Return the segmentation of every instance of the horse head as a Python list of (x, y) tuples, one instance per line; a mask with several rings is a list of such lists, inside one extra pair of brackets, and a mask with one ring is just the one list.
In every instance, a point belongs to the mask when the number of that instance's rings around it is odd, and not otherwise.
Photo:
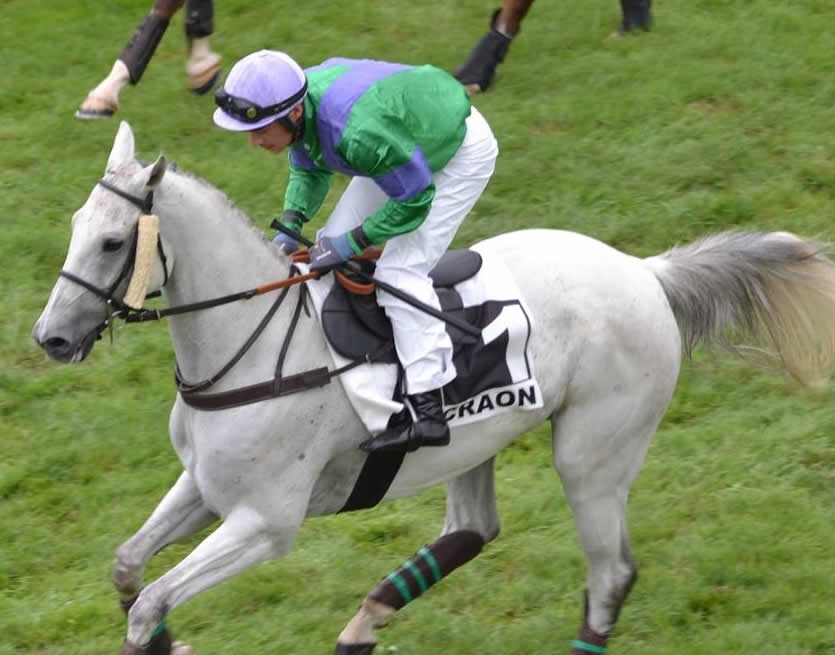
[[(150, 214), (153, 201), (153, 191), (160, 183), (167, 169), (167, 160), (161, 156), (151, 165), (145, 166), (136, 161), (134, 135), (128, 123), (121, 122), (102, 179), (95, 184), (85, 204), (73, 214), (71, 240), (63, 269), (33, 330), (33, 339), (54, 359), (61, 362), (79, 362), (86, 358), (98, 338), (116, 314), (126, 309), (125, 298), (131, 279), (138, 267), (136, 260), (140, 217)], [(146, 286), (153, 290), (161, 288), (167, 272), (160, 259), (156, 258), (149, 268)]]

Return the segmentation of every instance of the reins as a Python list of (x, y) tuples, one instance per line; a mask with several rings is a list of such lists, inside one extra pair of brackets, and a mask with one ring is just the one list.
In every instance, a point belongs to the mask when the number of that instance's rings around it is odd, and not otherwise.
[[(294, 254), (288, 278), (246, 290), (206, 300), (160, 309), (141, 309), (113, 297), (116, 291), (133, 269), (136, 278), (137, 241), (142, 241), (141, 249), (153, 258), (153, 239), (164, 270), (163, 287), (169, 279), (167, 261), (157, 227), (141, 231), (142, 219), (158, 219), (152, 215), (154, 192), (150, 191), (142, 198), (132, 195), (101, 178), (98, 184), (137, 207), (141, 213), (128, 258), (116, 280), (106, 291), (67, 271), (61, 270), (62, 276), (92, 292), (117, 309), (96, 329), (98, 337), (117, 317), (128, 323), (140, 323), (212, 308), (284, 289), (243, 345), (217, 373), (197, 383), (186, 382), (176, 366), (175, 375), (178, 390), (186, 403), (199, 409), (220, 410), (285, 395), (328, 384), (331, 379), (359, 365), (376, 361), (393, 347), (392, 343), (336, 369), (322, 367), (284, 377), (281, 370), (303, 309), (309, 315), (305, 301), (307, 290), (302, 285), (290, 324), (281, 347), (273, 379), (233, 390), (210, 394), (202, 393), (223, 378), (243, 357), (262, 334), (288, 295), (290, 287), (320, 277), (320, 272), (301, 273), (295, 264), (306, 260), (307, 252)], [(422, 302), (399, 289), (374, 278), (360, 268), (358, 262), (348, 261), (333, 269), (337, 280), (350, 292), (366, 295), (373, 293), (376, 286), (415, 307), (478, 338), (481, 333), (470, 324)], [(151, 267), (145, 265), (135, 304), (141, 306), (143, 296), (147, 298), (158, 294), (145, 295)], [(314, 244), (274, 220), (272, 226), (293, 236), (299, 242), (309, 246)], [(370, 259), (379, 257), (380, 250), (372, 250), (354, 259)], [(359, 277), (364, 283), (357, 282), (353, 277)]]
[[(133, 235), (127, 258), (116, 280), (105, 290), (68, 271), (62, 270), (61, 276), (81, 286), (104, 300), (107, 305), (116, 309), (97, 329), (98, 337), (117, 317), (128, 323), (156, 321), (169, 317), (216, 307), (234, 302), (248, 299), (278, 290), (283, 290), (242, 346), (217, 373), (197, 383), (186, 382), (177, 365), (175, 369), (175, 378), (180, 395), (187, 404), (200, 409), (215, 410), (247, 404), (302, 391), (327, 384), (335, 377), (363, 363), (374, 361), (385, 353), (391, 346), (332, 370), (322, 367), (289, 376), (282, 376), (282, 370), (292, 337), (297, 327), (303, 310), (309, 315), (306, 304), (307, 288), (301, 285), (298, 301), (280, 349), (274, 379), (220, 393), (201, 393), (218, 382), (240, 361), (262, 334), (288, 295), (290, 288), (320, 276), (318, 272), (301, 274), (295, 264), (304, 260), (305, 252), (293, 257), (288, 278), (242, 291), (206, 300), (159, 309), (137, 309), (114, 297), (115, 292), (135, 268), (139, 225)], [(97, 184), (134, 205), (141, 213), (140, 219), (152, 217), (153, 203), (153, 192), (148, 192), (143, 199), (132, 195), (102, 179)], [(169, 276), (167, 261), (158, 232), (156, 238), (156, 249), (164, 270), (163, 286), (167, 283)], [(158, 291), (145, 297), (157, 296)]]
[(123, 319), (127, 323), (134, 323), (160, 320), (167, 317), (212, 308), (241, 300), (247, 300), (260, 295), (281, 289), (286, 289), (293, 285), (300, 284), (319, 277), (318, 273), (294, 274), (295, 268), (291, 266), (291, 277), (246, 290), (202, 301), (194, 302), (161, 309), (149, 309), (137, 310), (129, 308), (127, 313), (118, 317)]

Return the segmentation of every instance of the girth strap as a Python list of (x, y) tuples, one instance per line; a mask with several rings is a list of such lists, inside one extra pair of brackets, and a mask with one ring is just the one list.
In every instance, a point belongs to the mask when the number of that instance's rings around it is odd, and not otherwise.
[(175, 378), (180, 395), (185, 403), (197, 409), (213, 411), (246, 405), (323, 386), (330, 383), (333, 378), (362, 364), (372, 362), (382, 357), (394, 344), (387, 344), (378, 351), (336, 369), (330, 370), (325, 366), (288, 376), (283, 376), (282, 370), (292, 337), (296, 330), (302, 311), (305, 307), (306, 287), (300, 285), (298, 300), (289, 326), (280, 350), (274, 376), (271, 380), (217, 393), (200, 393), (200, 390), (206, 389), (228, 372), (258, 337), (274, 314), (289, 290), (288, 286), (270, 310), (245, 346), (219, 373), (202, 383), (191, 385), (182, 380), (178, 367), (175, 371)]

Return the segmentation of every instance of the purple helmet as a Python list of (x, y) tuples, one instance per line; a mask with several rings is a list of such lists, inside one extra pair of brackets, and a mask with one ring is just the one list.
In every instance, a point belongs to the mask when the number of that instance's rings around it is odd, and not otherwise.
[(250, 54), (238, 61), (231, 69), (222, 88), (217, 91), (215, 98), (218, 106), (213, 115), (214, 123), (224, 129), (235, 131), (249, 131), (261, 128), (285, 116), (296, 106), (302, 103), (307, 94), (307, 80), (304, 72), (297, 62), (283, 52), (268, 50), (261, 50)]

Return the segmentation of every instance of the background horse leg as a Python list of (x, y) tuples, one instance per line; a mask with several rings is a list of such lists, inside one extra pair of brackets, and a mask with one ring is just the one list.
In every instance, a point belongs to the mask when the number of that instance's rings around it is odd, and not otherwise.
[(109, 75), (92, 90), (76, 112), (75, 117), (83, 119), (98, 119), (111, 117), (119, 107), (119, 92), (129, 82), (134, 85), (138, 83), (166, 30), (170, 19), (183, 4), (184, 0), (156, 0), (150, 12), (137, 27), (113, 67)]
[(429, 588), (480, 553), (483, 545), (497, 536), (500, 528), (495, 502), (494, 477), (494, 457), (448, 483), (446, 520), (442, 536), (432, 544), (421, 549), (368, 594), (358, 611), (339, 636), (335, 655), (368, 655), (373, 651), (377, 640), (372, 630), (389, 622), (396, 611), (418, 597)]
[[(671, 398), (678, 366), (674, 364), (667, 369), (649, 373), (638, 382), (633, 376), (618, 378), (617, 372), (608, 367), (611, 392), (582, 395), (552, 418), (554, 454), (553, 463), (561, 478), (568, 502), (572, 510), (588, 568), (585, 616), (578, 638), (574, 641), (571, 655), (601, 653), (617, 620), (621, 608), (637, 577), (637, 569), (632, 560), (625, 513), (629, 490), (640, 469), (652, 438)], [(659, 360), (663, 361), (663, 350), (659, 348)]]
[(502, 7), (494, 11), (490, 23), (490, 29), (479, 41), (462, 66), (456, 71), (455, 76), (467, 89), (470, 94), (486, 91), (492, 83), (498, 65), (504, 60), (512, 40), (519, 32), (521, 22), (535, 0), (504, 0)]
[(651, 0), (620, 0), (622, 11), (622, 22), (615, 34), (621, 35), (638, 30), (649, 30), (652, 22), (651, 4)]
[[(217, 518), (205, 505), (189, 474), (184, 472), (139, 531), (117, 550), (113, 571), (114, 586), (125, 596), (120, 603), (127, 614), (134, 603), (142, 586), (142, 576), (145, 566), (152, 556), (171, 543), (195, 533), (214, 522)], [(147, 651), (147, 655), (186, 655), (191, 652), (190, 647), (178, 642), (173, 642), (166, 625), (162, 624), (153, 634)]]
[(221, 55), (211, 50), (208, 37), (212, 34), (214, 29), (213, 16), (213, 0), (186, 0), (185, 19), (184, 25), (188, 46), (189, 55), (186, 65), (186, 69), (190, 88), (195, 94), (203, 95), (212, 89), (217, 81), (220, 74)]

